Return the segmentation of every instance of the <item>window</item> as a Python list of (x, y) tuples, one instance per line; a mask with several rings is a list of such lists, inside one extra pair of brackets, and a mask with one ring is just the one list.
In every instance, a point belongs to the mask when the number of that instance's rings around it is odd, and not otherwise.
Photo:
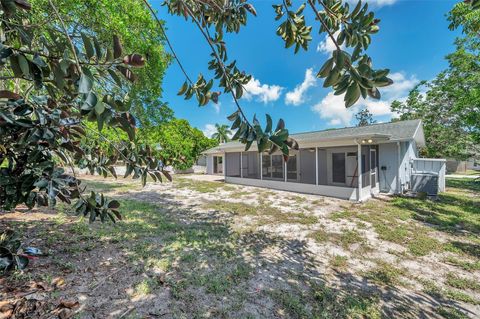
[(345, 172), (346, 174), (345, 165), (345, 153), (332, 153), (332, 172), (333, 174), (332, 179), (333, 183), (346, 183), (346, 177)]
[(262, 155), (262, 174), (264, 179), (268, 179), (283, 180), (284, 178), (284, 166), (283, 155)]
[(259, 155), (257, 152), (256, 152), (243, 152), (242, 155), (242, 177), (245, 178), (260, 179)]
[(240, 177), (240, 152), (236, 152), (232, 153), (226, 153), (225, 156), (225, 172), (226, 176), (231, 177)]

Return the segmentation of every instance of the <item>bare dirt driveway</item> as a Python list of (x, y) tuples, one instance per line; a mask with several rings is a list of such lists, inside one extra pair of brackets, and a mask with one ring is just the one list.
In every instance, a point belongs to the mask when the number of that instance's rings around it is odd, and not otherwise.
[(57, 211), (37, 210), (30, 212), (21, 211), (0, 215), (0, 227), (17, 229), (25, 244), (45, 250), (49, 255), (33, 261), (24, 272), (14, 272), (0, 279), (0, 317), (31, 318), (355, 318), (480, 318), (480, 185), (469, 179), (448, 179), (448, 190), (436, 201), (401, 198), (374, 199), (361, 204), (330, 198), (227, 184), (194, 176), (176, 176), (173, 183), (149, 184), (142, 189), (137, 181), (83, 176), (89, 187), (121, 200), (124, 219), (116, 224), (92, 223), (69, 215), (69, 207), (60, 207)]

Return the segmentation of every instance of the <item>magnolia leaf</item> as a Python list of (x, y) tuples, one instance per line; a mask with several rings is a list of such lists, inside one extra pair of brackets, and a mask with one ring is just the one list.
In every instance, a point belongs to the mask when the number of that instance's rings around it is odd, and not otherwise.
[(113, 58), (116, 59), (122, 56), (122, 52), (123, 52), (122, 46), (119, 38), (117, 35), (113, 35)]
[(92, 41), (86, 34), (82, 32), (81, 34), (82, 40), (84, 44), (86, 55), (88, 59), (91, 59), (95, 54), (94, 47), (92, 43)]
[(30, 3), (25, 0), (14, 0), (15, 5), (20, 8), (24, 10), (28, 10), (27, 11), (31, 9), (31, 7)]
[(123, 59), (123, 63), (131, 66), (138, 67), (143, 67), (145, 64), (145, 60), (142, 55), (138, 54), (131, 54), (129, 55), (124, 57)]
[(19, 66), (21, 70), (24, 77), (30, 77), (30, 69), (29, 62), (25, 56), (20, 54), (19, 56), (18, 54), (18, 60)]
[(82, 73), (80, 77), (79, 84), (78, 84), (79, 86), (78, 91), (79, 89), (79, 93), (89, 93), (91, 90), (93, 85), (93, 81), (90, 77), (83, 73)]
[(18, 94), (7, 90), (0, 90), (0, 98), (5, 98), (10, 99), (17, 100), (22, 98), (23, 97)]

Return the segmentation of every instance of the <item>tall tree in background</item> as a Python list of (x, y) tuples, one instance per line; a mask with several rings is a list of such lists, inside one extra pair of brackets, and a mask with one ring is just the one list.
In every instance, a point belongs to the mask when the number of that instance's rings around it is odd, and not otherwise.
[(455, 41), (456, 51), (446, 57), (449, 67), (438, 75), (434, 80), (428, 82), (424, 81), (410, 92), (408, 99), (404, 102), (394, 101), (391, 106), (393, 112), (397, 112), (401, 119), (422, 119), (428, 146), (424, 151), (426, 156), (463, 159), (480, 154), (480, 102), (480, 39), (478, 26), (480, 26), (480, 15), (478, 10), (471, 14), (467, 20), (463, 15), (469, 8), (467, 3), (460, 3), (452, 10), (449, 16), (449, 21), (458, 21), (454, 25), (463, 29), (465, 35)]
[(217, 122), (215, 125), (216, 131), (212, 136), (213, 139), (217, 140), (219, 144), (227, 142), (230, 140), (230, 135), (231, 137), (232, 132), (229, 128), (229, 126), (224, 124), (223, 125), (219, 125)]
[(172, 166), (176, 169), (184, 170), (192, 167), (202, 152), (209, 148), (216, 146), (218, 143), (215, 139), (211, 139), (205, 136), (203, 132), (191, 126), (187, 120), (183, 119), (174, 119), (157, 127), (140, 128), (138, 134), (139, 139), (152, 146), (154, 154), (171, 160), (167, 164)]
[[(173, 119), (173, 112), (166, 103), (161, 101), (162, 93), (162, 83), (165, 72), (172, 58), (166, 53), (163, 45), (164, 37), (156, 22), (142, 1), (134, 0), (55, 0), (54, 3), (68, 30), (71, 30), (72, 38), (79, 38), (82, 33), (94, 35), (100, 44), (111, 42), (112, 34), (116, 34), (121, 40), (123, 49), (127, 52), (142, 53), (148, 62), (144, 67), (135, 72), (136, 81), (130, 86), (122, 86), (118, 92), (128, 97), (125, 101), (130, 111), (143, 126), (160, 125), (163, 121)], [(45, 19), (50, 19), (52, 15), (46, 16), (44, 12), (51, 12), (50, 0), (29, 0), (31, 5), (30, 16), (32, 23), (41, 25), (45, 23)], [(112, 77), (112, 81), (119, 83), (117, 77)]]
[(363, 109), (354, 115), (356, 116), (355, 117), (358, 122), (357, 121), (357, 126), (368, 126), (368, 125), (376, 123), (376, 122), (373, 118), (373, 116), (371, 112), (366, 108)]

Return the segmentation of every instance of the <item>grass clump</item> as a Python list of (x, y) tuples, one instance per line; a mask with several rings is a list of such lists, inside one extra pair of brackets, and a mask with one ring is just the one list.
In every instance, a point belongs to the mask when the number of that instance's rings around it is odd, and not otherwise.
[(342, 270), (342, 269), (346, 269), (348, 265), (348, 257), (339, 255), (333, 255), (329, 260), (329, 264), (332, 268)]
[(471, 262), (469, 261), (462, 260), (452, 256), (448, 256), (444, 261), (455, 266), (467, 271), (471, 271), (480, 270), (480, 261)]
[(332, 235), (325, 230), (326, 229), (321, 228), (319, 229), (314, 231), (310, 233), (309, 237), (313, 239), (318, 243), (324, 243), (328, 241), (331, 236)]
[(480, 291), (480, 284), (477, 280), (461, 277), (451, 272), (447, 274), (446, 279), (446, 284), (451, 287), (463, 290), (469, 289), (470, 290), (476, 291)]
[(384, 261), (378, 261), (375, 267), (365, 273), (365, 277), (374, 282), (378, 284), (388, 286), (397, 285), (401, 283), (400, 278), (405, 274), (405, 270), (394, 266), (391, 264)]
[(471, 296), (461, 291), (453, 289), (443, 289), (437, 285), (433, 281), (425, 280), (420, 281), (424, 287), (424, 292), (436, 298), (443, 298), (463, 302), (476, 305), (480, 304), (480, 300), (478, 300)]
[(338, 238), (338, 242), (340, 243), (343, 248), (349, 248), (351, 245), (359, 243), (364, 243), (366, 239), (362, 236), (361, 236), (359, 232), (355, 230), (347, 230), (343, 232), (342, 232)]
[(409, 252), (416, 256), (423, 256), (427, 255), (432, 252), (440, 250), (442, 245), (439, 241), (426, 235), (420, 234), (408, 242), (408, 246)]
[(408, 240), (410, 232), (407, 226), (402, 225), (394, 226), (390, 226), (383, 224), (376, 224), (375, 229), (380, 239), (391, 242), (399, 244), (405, 244)]
[(134, 296), (145, 296), (151, 294), (153, 291), (158, 285), (158, 283), (154, 280), (150, 278), (147, 278), (135, 285), (134, 290)]
[(283, 212), (278, 208), (272, 206), (266, 202), (263, 202), (258, 205), (254, 205), (243, 203), (237, 203), (217, 200), (219, 201), (212, 201), (206, 202), (203, 206), (204, 209), (210, 209), (220, 211), (230, 212), (238, 216), (244, 217), (248, 216), (253, 217), (257, 217), (259, 225), (268, 224), (287, 224), (291, 223), (293, 224), (312, 225), (318, 223), (318, 219), (316, 216), (303, 213), (299, 213)]
[(436, 309), (436, 313), (447, 319), (468, 319), (468, 316), (457, 309), (452, 307), (441, 306)]
[(189, 189), (201, 193), (213, 193), (220, 189), (233, 190), (236, 189), (232, 186), (225, 185), (225, 184), (220, 182), (204, 181), (195, 180), (187, 178), (178, 178), (174, 180), (174, 187), (182, 189)]

